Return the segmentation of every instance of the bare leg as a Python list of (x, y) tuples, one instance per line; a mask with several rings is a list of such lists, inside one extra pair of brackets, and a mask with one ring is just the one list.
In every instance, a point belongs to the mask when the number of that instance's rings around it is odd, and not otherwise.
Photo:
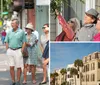
[(20, 81), (21, 73), (21, 71), (22, 73), (21, 68), (17, 68), (17, 81), (19, 82)]
[(43, 62), (43, 81), (41, 82), (46, 82), (47, 80), (46, 76), (47, 78), (47, 65), (49, 62), (49, 57), (48, 59), (44, 59)]
[(14, 66), (10, 66), (10, 73), (12, 80), (12, 82), (15, 82), (15, 75)]
[(27, 64), (24, 64), (24, 78), (23, 83), (26, 83), (27, 79)]
[(43, 65), (43, 81), (41, 82), (46, 82), (47, 72), (47, 66), (44, 62), (45, 60), (44, 58)]
[(35, 65), (31, 65), (32, 77), (33, 84), (34, 83), (36, 83), (35, 73), (36, 71), (36, 66)]

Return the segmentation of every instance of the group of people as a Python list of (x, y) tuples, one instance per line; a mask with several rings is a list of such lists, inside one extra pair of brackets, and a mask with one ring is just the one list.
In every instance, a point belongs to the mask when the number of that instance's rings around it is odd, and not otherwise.
[[(10, 68), (10, 73), (12, 81), (12, 84), (10, 85), (20, 85), (20, 79), (22, 71), (23, 71), (23, 82), (21, 83), (26, 84), (27, 82), (27, 73), (30, 69), (31, 70), (32, 76), (32, 83), (35, 84), (36, 84), (35, 71), (36, 73), (36, 67), (38, 64), (38, 56), (39, 58), (38, 51), (38, 44), (40, 48), (42, 53), (43, 61), (42, 65), (43, 67), (43, 81), (39, 83), (41, 84), (39, 85), (46, 84), (47, 82), (47, 66), (49, 63), (49, 24), (44, 24), (42, 28), (44, 33), (41, 37), (40, 41), (37, 39), (39, 39), (38, 37), (38, 33), (33, 27), (32, 23), (28, 23), (26, 27), (25, 26), (25, 30), (26, 32), (22, 31), (24, 30), (19, 28), (19, 23), (18, 19), (12, 19), (12, 20), (11, 24), (12, 28), (7, 34), (5, 39), (5, 43), (7, 51), (8, 61)], [(17, 82), (15, 79), (15, 65), (17, 69)], [(24, 70), (23, 68), (24, 66)]]
[(84, 24), (81, 28), (80, 25), (80, 23), (78, 19), (76, 18), (71, 18), (67, 23), (66, 21), (56, 9), (55, 11), (60, 24), (62, 27), (62, 32), (56, 37), (55, 41), (100, 41), (100, 15), (95, 9), (91, 9), (86, 12), (85, 13), (84, 20)]

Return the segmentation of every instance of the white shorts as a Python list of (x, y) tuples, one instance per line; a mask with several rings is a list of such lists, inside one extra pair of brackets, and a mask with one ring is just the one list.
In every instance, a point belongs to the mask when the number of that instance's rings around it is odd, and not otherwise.
[(8, 60), (9, 66), (16, 66), (16, 68), (24, 67), (23, 66), (23, 58), (22, 54), (21, 49), (15, 50), (13, 50), (9, 48), (7, 51)]

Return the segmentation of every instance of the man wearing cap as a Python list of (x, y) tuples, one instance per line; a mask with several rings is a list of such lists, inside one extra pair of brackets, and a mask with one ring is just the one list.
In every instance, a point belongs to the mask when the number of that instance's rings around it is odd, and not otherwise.
[(97, 25), (96, 23), (96, 28), (98, 32), (94, 37), (93, 41), (100, 41), (100, 13), (98, 16)]
[[(8, 57), (8, 60), (10, 68), (10, 73), (12, 81), (12, 84), (10, 85), (20, 85), (20, 81), (21, 73), (22, 72), (21, 69), (23, 66), (23, 59), (22, 55), (25, 47), (26, 45), (26, 37), (24, 31), (17, 26), (19, 26), (19, 22), (18, 19), (13, 19), (11, 24), (13, 29), (8, 32), (5, 40), (6, 44), (7, 53)], [(15, 65), (17, 69), (17, 81), (15, 81), (15, 73), (14, 69)]]
[(84, 21), (84, 26), (77, 32), (75, 37), (75, 41), (92, 41), (93, 40), (93, 36), (97, 33), (97, 31), (95, 27), (95, 25), (97, 21), (98, 12), (94, 9), (92, 9), (88, 10), (85, 14)]

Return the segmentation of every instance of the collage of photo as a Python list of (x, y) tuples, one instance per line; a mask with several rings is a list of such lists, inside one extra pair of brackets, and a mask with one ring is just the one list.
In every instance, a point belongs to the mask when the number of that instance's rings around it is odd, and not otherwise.
[[(53, 1), (53, 0), (51, 2), (51, 7), (50, 24), (50, 42), (51, 40), (50, 47), (50, 85), (100, 85), (100, 74), (99, 76), (100, 68), (100, 26), (100, 1), (98, 0), (61, 0), (62, 2), (61, 6), (55, 4), (58, 4), (61, 2), (56, 2), (58, 0)], [(54, 16), (52, 12), (53, 10), (55, 13), (55, 18)], [(55, 6), (55, 7), (53, 6), (54, 4)]]
[(0, 0), (0, 85), (100, 85), (100, 0)]

